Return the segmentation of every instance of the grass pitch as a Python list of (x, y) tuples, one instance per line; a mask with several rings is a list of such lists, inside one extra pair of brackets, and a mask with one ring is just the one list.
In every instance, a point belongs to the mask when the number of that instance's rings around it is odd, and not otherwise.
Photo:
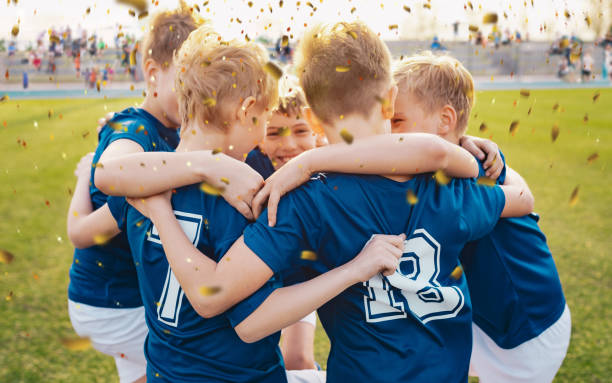
[[(10, 100), (0, 104), (0, 247), (16, 256), (11, 264), (0, 264), (0, 382), (68, 381), (73, 382), (117, 382), (113, 359), (93, 350), (73, 351), (63, 346), (62, 339), (75, 337), (67, 313), (68, 270), (71, 264), (72, 248), (66, 236), (65, 219), (72, 189), (75, 183), (73, 171), (78, 159), (96, 146), (96, 120), (107, 112), (120, 110), (139, 101), (135, 99), (83, 100)], [(468, 133), (491, 138), (499, 144), (509, 164), (526, 178), (536, 198), (536, 210), (541, 216), (540, 224), (546, 234), (557, 264), (572, 315), (573, 331), (568, 355), (557, 377), (556, 382), (605, 382), (612, 374), (611, 323), (612, 309), (612, 262), (608, 257), (612, 248), (612, 173), (610, 169), (612, 162), (612, 90), (533, 90), (527, 99), (516, 91), (490, 91), (477, 93), (477, 103), (473, 111)], [(324, 366), (329, 348), (328, 340), (319, 326), (315, 346), (317, 360)], [(578, 201), (570, 207), (570, 196), (578, 186)], [(559, 128), (558, 138), (552, 143), (551, 131), (555, 125)], [(514, 134), (509, 133), (511, 121), (519, 121)], [(478, 129), (483, 122), (486, 126), (485, 132)], [(598, 158), (589, 162), (595, 153)]]

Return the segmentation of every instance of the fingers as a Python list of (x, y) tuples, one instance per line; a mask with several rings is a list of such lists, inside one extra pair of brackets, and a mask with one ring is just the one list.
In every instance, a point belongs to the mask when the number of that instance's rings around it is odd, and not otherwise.
[(397, 248), (401, 250), (403, 250), (403, 242), (406, 238), (406, 237), (405, 233), (401, 233), (400, 235), (392, 235), (376, 234), (371, 237), (370, 241), (379, 241), (388, 243)]
[(497, 162), (498, 152), (497, 150), (493, 151), (488, 151), (486, 160), (483, 164), (483, 167), (486, 169), (490, 168), (493, 165)]
[(272, 191), (268, 200), (268, 223), (270, 227), (274, 226), (276, 222), (276, 217), (278, 204), (280, 199), (280, 193), (277, 191)]
[(114, 112), (110, 112), (106, 114), (105, 119), (104, 125), (105, 124), (113, 118), (115, 114)]
[(236, 204), (234, 206), (246, 219), (251, 221), (254, 220), (253, 211), (252, 213), (251, 209), (247, 203), (241, 200), (238, 200)]
[(461, 146), (473, 155), (477, 157), (478, 159), (482, 161), (485, 157), (485, 153), (476, 145), (472, 139), (465, 139), (461, 142)]
[(262, 211), (263, 211), (263, 207), (265, 203), (269, 196), (271, 186), (267, 182), (257, 193), (253, 199), (251, 204), (253, 212), (255, 217), (258, 218)]
[(487, 171), (487, 176), (492, 179), (497, 180), (501, 174), (503, 167), (504, 166), (502, 161), (498, 161), (488, 170)]

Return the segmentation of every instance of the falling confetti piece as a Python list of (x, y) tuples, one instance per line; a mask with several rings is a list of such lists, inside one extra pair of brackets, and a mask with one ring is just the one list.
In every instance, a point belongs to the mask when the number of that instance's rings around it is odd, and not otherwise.
[(436, 181), (439, 185), (446, 185), (450, 182), (450, 178), (445, 174), (443, 170), (439, 169), (434, 173), (434, 177)]
[(19, 34), (20, 30), (19, 25), (14, 25), (11, 30), (11, 32), (12, 36), (16, 37)]
[(106, 235), (102, 234), (97, 234), (93, 236), (93, 240), (95, 244), (100, 246), (106, 244), (110, 239), (110, 237)]
[(224, 183), (228, 185), (230, 184), (230, 183), (229, 179), (225, 177), (221, 177), (220, 181), (221, 180)]
[(350, 70), (350, 66), (340, 65), (339, 65), (335, 67), (336, 72), (342, 72), (340, 73), (347, 72)]
[(461, 266), (459, 265), (451, 272), (450, 277), (456, 280), (460, 279), (463, 274), (463, 270)]
[(11, 301), (13, 296), (13, 291), (9, 291), (8, 295), (5, 298), (6, 301)]
[(215, 107), (216, 105), (216, 99), (212, 98), (213, 97), (208, 97), (203, 100), (203, 104), (210, 107)]
[(203, 181), (200, 185), (200, 190), (205, 193), (211, 195), (216, 196), (221, 195), (224, 191), (224, 189), (213, 186)]
[(474, 32), (474, 33), (478, 32), (479, 28), (478, 26), (474, 25), (469, 25), (468, 29), (469, 29), (470, 32)]
[(584, 20), (585, 20), (586, 23), (589, 28), (591, 25), (591, 18), (587, 15)]
[(211, 296), (216, 294), (220, 292), (221, 290), (221, 288), (217, 286), (211, 287), (207, 286), (204, 286), (200, 287), (199, 291), (202, 296)]
[(551, 130), (551, 136), (552, 142), (555, 142), (558, 137), (560, 130), (559, 131), (559, 126), (556, 124), (554, 124)]
[(264, 67), (264, 69), (266, 72), (277, 80), (278, 80), (282, 77), (283, 73), (282, 69), (279, 66), (272, 62), (267, 62)]
[(301, 253), (301, 254), (300, 258), (304, 260), (315, 261), (318, 259), (317, 254), (313, 251), (307, 250), (303, 250)]
[(571, 16), (570, 12), (566, 9), (564, 12), (564, 15), (568, 20)]
[(480, 132), (486, 132), (487, 130), (487, 126), (484, 122), (480, 124), (479, 129)]
[(530, 95), (530, 91), (526, 89), (521, 89), (520, 91), (520, 95), (523, 97), (528, 98)]
[(424, 6), (423, 7), (427, 9), (431, 9), (431, 4), (427, 3), (426, 3), (422, 5)]
[(595, 102), (599, 99), (600, 95), (600, 93), (598, 90), (593, 96), (593, 102)]
[(117, 3), (126, 5), (134, 7), (134, 8), (140, 12), (143, 12), (147, 10), (148, 6), (148, 1), (146, 0), (117, 0)]
[(398, 29), (398, 25), (397, 24), (393, 24), (388, 26), (389, 30), (396, 30)]
[(403, 8), (406, 12), (410, 13), (411, 12), (411, 8), (408, 6), (404, 5)]
[(574, 189), (570, 197), (569, 203), (570, 207), (572, 207), (576, 205), (579, 199), (579, 195), (578, 197), (579, 191), (579, 185), (577, 185)]
[(559, 103), (555, 103), (553, 106), (553, 111), (557, 111), (559, 108)]
[(592, 153), (587, 159), (587, 163), (590, 164), (597, 160), (599, 157), (598, 153), (596, 152)]
[(287, 47), (289, 43), (289, 37), (287, 35), (283, 35), (282, 37), (281, 44), (282, 47)]
[(14, 260), (14, 255), (10, 252), (6, 250), (2, 249), (0, 249), (0, 263), (9, 264)]
[(81, 351), (86, 350), (91, 348), (91, 342), (89, 338), (62, 338), (61, 341), (62, 345), (66, 348), (72, 351)]
[(514, 135), (518, 129), (519, 127), (519, 121), (517, 120), (513, 120), (510, 125), (509, 132)]
[(11, 98), (6, 94), (5, 94), (0, 98), (0, 102), (5, 102), (9, 100)]
[(144, 11), (144, 12), (139, 13), (138, 18), (140, 20), (147, 17), (149, 15), (148, 11)]
[(340, 135), (343, 140), (348, 144), (352, 144), (352, 143), (354, 139), (352, 134), (345, 129), (343, 129), (340, 131)]
[(483, 177), (479, 177), (477, 180), (477, 184), (479, 185), (488, 186), (495, 186), (496, 182), (492, 179), (484, 176)]
[(409, 189), (408, 188), (406, 195), (406, 200), (408, 204), (412, 205), (416, 205), (418, 202), (418, 197), (414, 194), (413, 190)]
[(486, 24), (494, 24), (498, 22), (498, 17), (497, 13), (488, 13), (483, 16), (483, 23)]
[(214, 155), (222, 152), (223, 151), (222, 148), (215, 148), (214, 150), (213, 148), (212, 154)]

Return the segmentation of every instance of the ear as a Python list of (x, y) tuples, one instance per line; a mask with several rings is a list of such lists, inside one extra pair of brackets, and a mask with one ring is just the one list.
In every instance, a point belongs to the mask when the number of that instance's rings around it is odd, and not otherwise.
[(256, 102), (256, 100), (253, 96), (249, 96), (241, 103), (237, 111), (236, 112), (236, 118), (243, 124), (248, 120), (247, 118), (249, 114), (253, 112), (253, 109)]
[(398, 92), (398, 87), (394, 84), (387, 92), (383, 100), (382, 105), (382, 114), (384, 119), (391, 119), (394, 114), (394, 108), (395, 102)]
[(311, 108), (309, 107), (303, 107), (302, 111), (304, 118), (312, 130), (317, 134), (324, 134), (324, 130), (320, 121), (315, 115)]
[(143, 64), (143, 70), (147, 87), (151, 86), (153, 87), (157, 87), (158, 76), (161, 68), (157, 62), (151, 58), (148, 58)]
[(450, 132), (454, 132), (457, 124), (457, 113), (453, 106), (447, 104), (442, 107), (440, 111), (440, 125), (438, 128), (438, 135), (446, 135), (450, 133)]

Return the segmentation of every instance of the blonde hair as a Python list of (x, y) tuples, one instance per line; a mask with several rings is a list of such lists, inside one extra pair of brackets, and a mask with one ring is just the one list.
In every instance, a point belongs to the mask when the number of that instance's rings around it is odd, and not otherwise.
[(207, 21), (202, 18), (195, 15), (192, 9), (187, 8), (183, 1), (176, 10), (160, 12), (154, 15), (149, 25), (149, 29), (144, 39), (143, 62), (150, 58), (162, 66), (162, 68), (167, 68), (172, 62), (173, 57), (191, 32)]
[(298, 48), (297, 72), (308, 103), (317, 117), (324, 123), (331, 123), (337, 116), (358, 113), (367, 117), (377, 103), (382, 101), (382, 97), (391, 85), (391, 63), (389, 50), (376, 34), (361, 22), (339, 22), (334, 24), (319, 25), (310, 29), (304, 36)]
[(287, 74), (282, 77), (278, 84), (279, 92), (278, 104), (274, 110), (274, 112), (287, 116), (300, 116), (303, 108), (307, 105), (304, 93), (301, 87), (300, 87), (298, 78), (292, 75)]
[(259, 110), (273, 107), (277, 99), (278, 92), (276, 79), (264, 69), (268, 59), (267, 52), (258, 44), (234, 41), (230, 42), (221, 42), (219, 36), (205, 25), (192, 32), (175, 57), (175, 63), (177, 67), (176, 87), (178, 96), (179, 110), (183, 125), (192, 120), (199, 124), (211, 124), (225, 129), (233, 119), (232, 115), (236, 110), (230, 106), (242, 102), (251, 95), (256, 100), (255, 107)]
[(394, 78), (397, 84), (399, 92), (410, 92), (419, 100), (421, 105), (429, 112), (433, 111), (449, 104), (457, 111), (457, 132), (462, 135), (466, 130), (470, 113), (474, 103), (474, 85), (472, 76), (466, 68), (456, 59), (447, 55), (436, 55), (428, 51), (404, 59), (394, 64)]

